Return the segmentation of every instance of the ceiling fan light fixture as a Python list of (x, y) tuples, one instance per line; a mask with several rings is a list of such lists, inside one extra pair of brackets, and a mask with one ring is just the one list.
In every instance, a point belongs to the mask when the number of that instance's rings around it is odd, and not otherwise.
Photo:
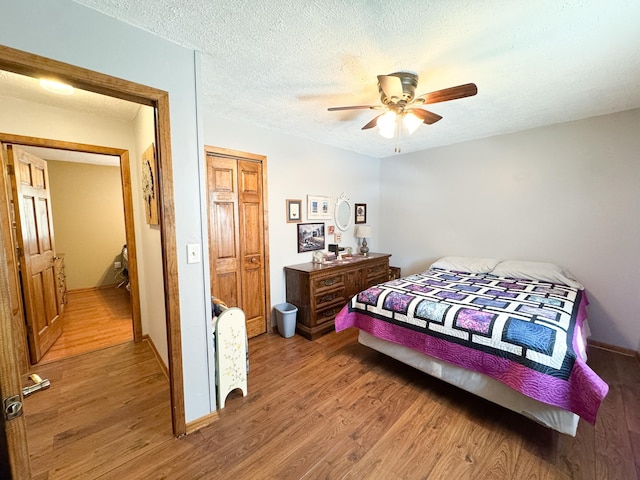
[(396, 124), (397, 116), (394, 111), (388, 111), (388, 112), (379, 117), (377, 121), (377, 127), (378, 125), (380, 135), (384, 137), (390, 139), (394, 137), (396, 129)]
[(47, 79), (40, 79), (39, 81), (42, 88), (53, 93), (64, 95), (70, 95), (74, 93), (74, 88), (70, 85), (56, 81)]
[(414, 114), (410, 112), (403, 114), (403, 124), (407, 129), (409, 134), (413, 134), (417, 129), (424, 121), (418, 117)]
[(415, 97), (415, 93), (419, 78), (417, 72), (407, 71), (399, 71), (390, 74), (377, 76), (381, 105), (359, 105), (327, 108), (331, 111), (354, 110), (368, 109), (375, 110), (389, 110), (385, 114), (376, 116), (363, 126), (361, 130), (368, 130), (377, 125), (381, 136), (390, 139), (395, 139), (396, 144), (395, 151), (400, 154), (400, 144), (403, 136), (413, 134), (422, 123), (431, 125), (442, 119), (441, 115), (419, 107), (426, 105), (469, 97), (476, 95), (478, 91), (477, 87), (473, 82), (442, 89)]

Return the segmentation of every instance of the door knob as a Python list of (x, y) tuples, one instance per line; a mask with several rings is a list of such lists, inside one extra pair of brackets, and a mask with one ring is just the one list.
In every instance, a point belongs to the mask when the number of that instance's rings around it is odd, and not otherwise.
[(18, 417), (22, 415), (23, 411), (23, 406), (19, 395), (15, 395), (7, 398), (4, 400), (4, 404), (5, 416), (6, 420), (11, 420)]

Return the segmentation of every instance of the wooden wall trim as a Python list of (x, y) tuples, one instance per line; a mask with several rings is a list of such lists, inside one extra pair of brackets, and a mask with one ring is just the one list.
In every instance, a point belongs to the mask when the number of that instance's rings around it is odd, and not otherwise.
[(129, 152), (125, 150), (120, 156), (122, 192), (123, 198), (125, 217), (125, 229), (127, 246), (129, 279), (129, 286), (131, 294), (132, 308), (134, 317), (133, 326), (133, 331), (134, 341), (138, 342), (142, 341), (142, 329), (139, 282), (134, 220), (133, 209), (133, 194), (131, 180)]
[(165, 92), (157, 89), (66, 63), (0, 45), (0, 69), (32, 77), (38, 78), (44, 75), (50, 78), (67, 83), (77, 88), (154, 107), (158, 96)]
[(178, 276), (178, 261), (172, 167), (169, 98), (168, 93), (164, 92), (157, 97), (156, 120), (158, 175), (160, 196), (158, 204), (161, 229), (164, 274), (165, 302), (169, 356), (170, 384), (172, 409), (173, 429), (175, 436), (186, 434), (186, 425), (183, 384), (183, 372), (180, 319), (179, 289)]
[(263, 237), (264, 249), (265, 291), (265, 315), (267, 319), (267, 332), (271, 331), (274, 327), (272, 319), (272, 315), (270, 285), (270, 260), (269, 237), (269, 225), (268, 182), (267, 156), (262, 158), (262, 167), (263, 183), (262, 187), (263, 199), (263, 225), (264, 233)]
[(267, 156), (230, 149), (206, 145), (205, 146), (205, 154), (208, 153), (213, 154), (219, 156), (232, 158), (236, 159), (253, 160), (262, 162), (266, 161)]
[(200, 429), (210, 425), (219, 420), (219, 411), (214, 411), (209, 414), (199, 418), (191, 422), (187, 423), (186, 428), (186, 433), (190, 434)]
[(163, 372), (168, 380), (170, 379), (169, 372), (168, 368), (161, 356), (154, 343), (152, 338), (147, 334), (142, 335), (142, 341), (147, 342), (155, 356)]
[(27, 374), (30, 364), (26, 328), (24, 328), (24, 319), (22, 299), (19, 275), (19, 268), (16, 253), (16, 248), (10, 209), (11, 199), (11, 183), (7, 176), (7, 159), (5, 155), (5, 145), (0, 144), (0, 180), (0, 229), (5, 249), (5, 255), (8, 270), (9, 300), (15, 352), (20, 374)]
[(590, 339), (588, 339), (586, 343), (590, 346), (601, 349), (606, 350), (620, 354), (634, 357), (640, 361), (640, 352), (630, 349), (613, 345), (598, 341)]

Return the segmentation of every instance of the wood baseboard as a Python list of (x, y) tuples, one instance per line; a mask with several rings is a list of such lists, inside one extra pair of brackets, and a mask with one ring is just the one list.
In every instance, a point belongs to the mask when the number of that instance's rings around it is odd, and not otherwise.
[(158, 351), (152, 339), (148, 334), (143, 334), (142, 340), (147, 342), (149, 345), (160, 365), (163, 372), (169, 381), (169, 373), (168, 369)]
[(197, 420), (190, 422), (186, 424), (186, 433), (187, 435), (207, 426), (219, 420), (219, 416), (218, 411), (214, 411), (209, 414), (199, 418)]
[(112, 284), (108, 285), (103, 285), (101, 286), (84, 288), (68, 290), (67, 289), (66, 294), (82, 293), (100, 290), (105, 289), (117, 288), (118, 284)]
[(640, 352), (635, 350), (617, 346), (594, 340), (588, 338), (587, 344), (592, 347), (610, 351), (616, 353), (634, 357), (640, 362)]

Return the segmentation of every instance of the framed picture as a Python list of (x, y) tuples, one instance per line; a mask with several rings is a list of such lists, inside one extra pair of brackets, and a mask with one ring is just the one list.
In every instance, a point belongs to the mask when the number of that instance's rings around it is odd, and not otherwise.
[(294, 200), (286, 199), (287, 211), (287, 223), (296, 223), (302, 220), (301, 214), (301, 210), (302, 200)]
[(307, 220), (331, 219), (333, 213), (331, 209), (330, 197), (324, 196), (317, 196), (307, 195), (307, 206), (308, 210), (307, 215)]
[(365, 224), (366, 222), (366, 212), (367, 208), (366, 204), (360, 203), (356, 203), (355, 206), (355, 224)]
[(325, 249), (325, 227), (324, 223), (299, 223), (297, 226), (297, 231), (298, 253)]
[(159, 225), (158, 210), (157, 185), (156, 171), (156, 162), (154, 145), (153, 143), (142, 153), (142, 190), (145, 207), (146, 222), (151, 225)]

